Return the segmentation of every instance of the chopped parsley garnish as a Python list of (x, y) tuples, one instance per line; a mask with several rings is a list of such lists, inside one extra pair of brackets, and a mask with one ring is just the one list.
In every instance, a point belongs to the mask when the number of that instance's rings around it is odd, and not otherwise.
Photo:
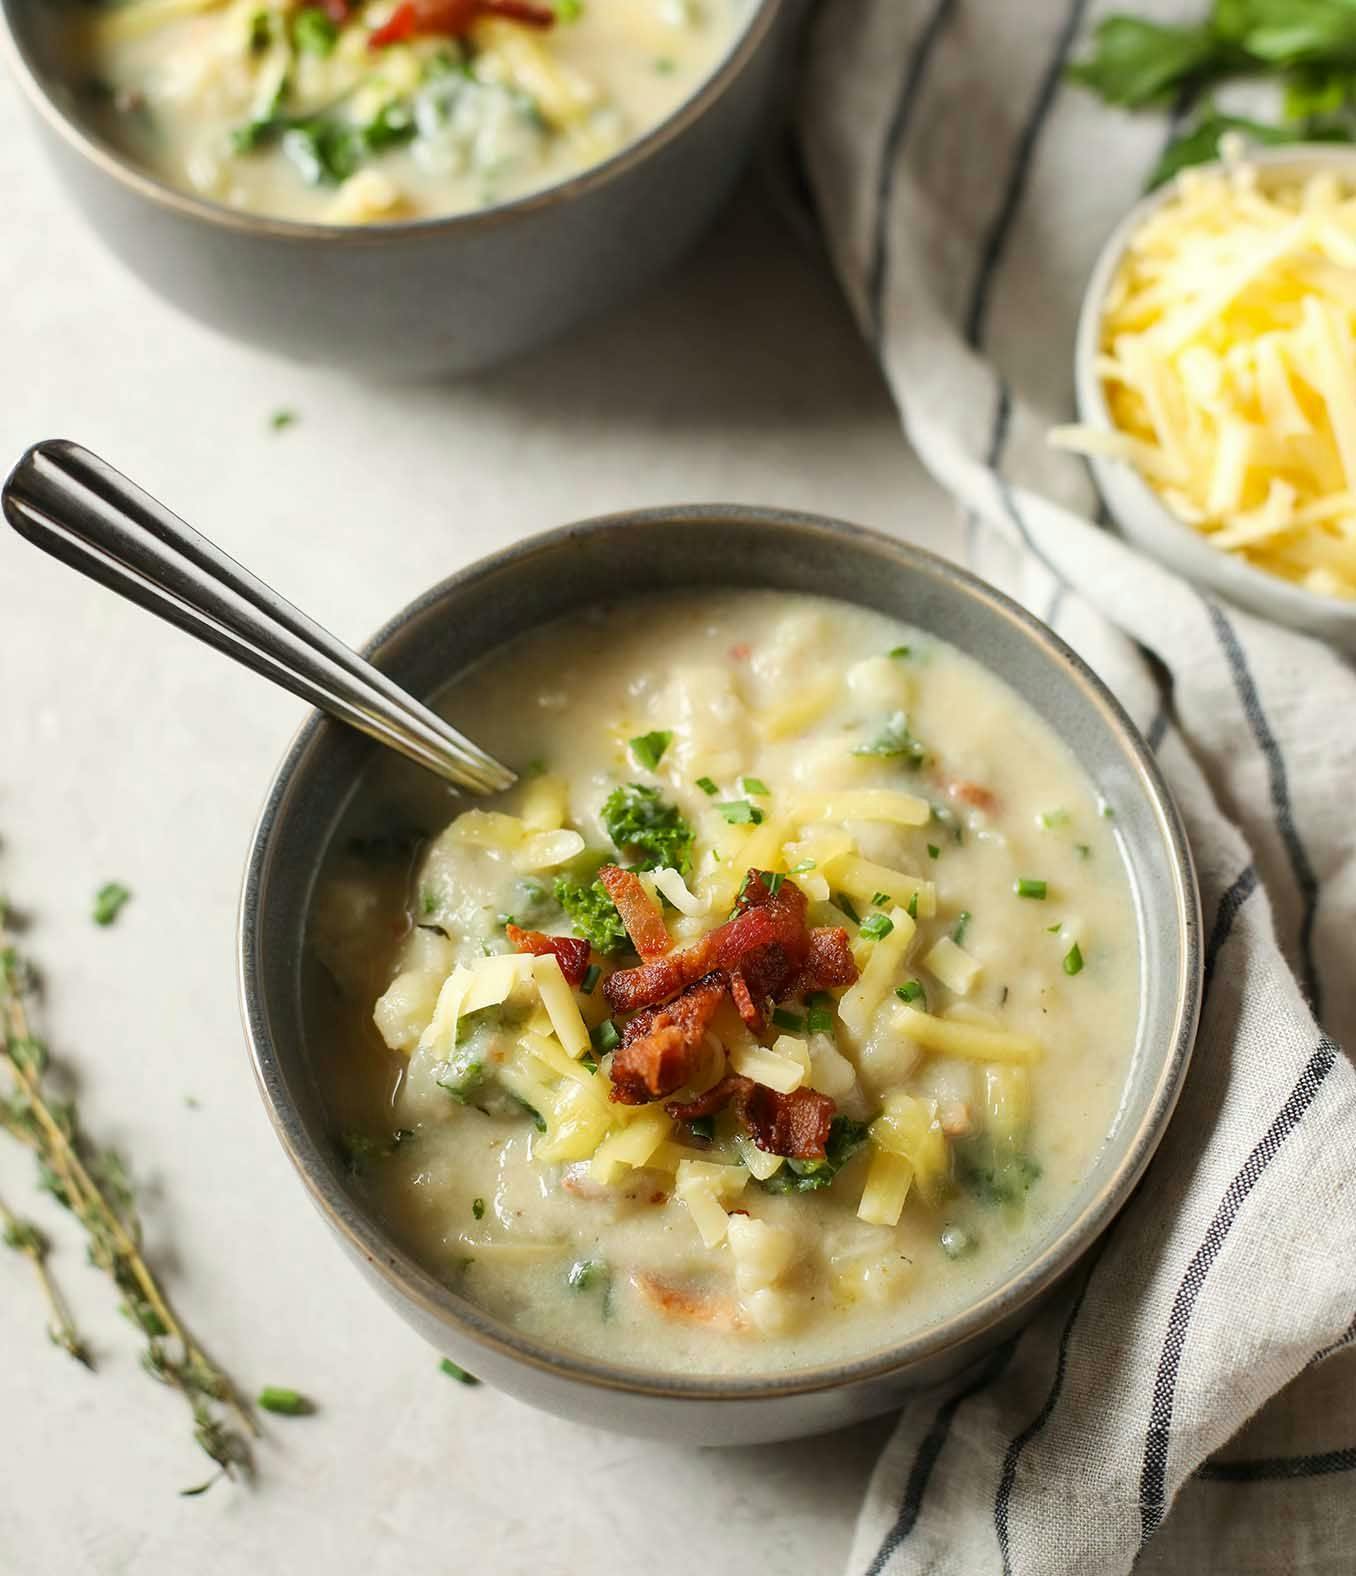
[(472, 1213), (474, 1218), (478, 1221), (484, 1218), (486, 1210), (486, 1204), (484, 1198), (478, 1197), (472, 1201)]
[(616, 1048), (621, 1042), (621, 1035), (612, 1019), (605, 1019), (590, 1031), (590, 1039), (593, 1046), (600, 1054), (604, 1054)]
[(292, 42), (299, 52), (312, 54), (324, 58), (332, 52), (338, 40), (339, 28), (325, 10), (318, 6), (305, 6), (297, 12), (292, 22)]
[(601, 971), (597, 964), (590, 964), (587, 968), (579, 987), (582, 993), (587, 995), (592, 993), (598, 982)]
[(888, 652), (888, 656), (893, 659), (902, 660), (909, 658), (911, 654), (911, 648), (907, 645), (900, 645), (893, 648)]
[(575, 935), (589, 941), (594, 950), (605, 956), (629, 945), (629, 937), (615, 905), (600, 881), (596, 880), (588, 886), (560, 876), (554, 883), (554, 897), (569, 918)]
[(1057, 922), (1047, 927), (1047, 933), (1054, 934), (1058, 934), (1062, 928), (1062, 922)]
[(833, 1119), (825, 1145), (826, 1157), (824, 1161), (790, 1159), (761, 1185), (768, 1191), (776, 1193), (802, 1192), (818, 1190), (829, 1186), (838, 1172), (868, 1141), (868, 1125), (839, 1114)]
[(269, 420), (270, 427), (274, 432), (282, 431), (296, 424), (300, 419), (297, 413), (293, 409), (281, 408), (272, 413)]
[(992, 1140), (980, 1138), (960, 1141), (953, 1147), (957, 1181), (985, 1203), (991, 1205), (1012, 1204), (1021, 1200), (1042, 1174), (1040, 1164), (1022, 1153), (1001, 1159), (995, 1152)]
[(856, 756), (886, 759), (905, 758), (911, 766), (918, 767), (926, 760), (927, 752), (909, 731), (906, 717), (903, 712), (896, 712), (885, 724), (880, 732), (871, 742), (854, 747), (852, 753)]
[(962, 944), (972, 918), (971, 912), (963, 910), (959, 916), (952, 933), (952, 938), (958, 946)]
[(473, 1375), (450, 1359), (443, 1357), (439, 1366), (442, 1373), (466, 1386), (476, 1386), (481, 1382)]
[(104, 927), (112, 925), (123, 907), (132, 895), (130, 889), (118, 882), (109, 882), (102, 886), (95, 895), (92, 913), (94, 924)]
[(672, 867), (684, 875), (690, 868), (694, 832), (677, 808), (663, 801), (657, 790), (636, 784), (625, 784), (614, 790), (604, 803), (601, 813), (608, 834), (619, 849), (641, 870)]
[(922, 1010), (926, 1011), (927, 1005), (925, 990), (921, 983), (916, 979), (912, 979), (896, 988), (895, 994), (906, 1003), (922, 1002)]
[(810, 1007), (807, 1013), (805, 1022), (807, 1031), (811, 1034), (824, 1033), (833, 1034), (835, 1025), (835, 1016), (832, 1010), (821, 1007)]
[(718, 785), (708, 776), (702, 776), (696, 780), (696, 786), (710, 797), (715, 797), (719, 792)]
[(567, 1284), (572, 1290), (583, 1291), (605, 1285), (610, 1277), (607, 1265), (602, 1260), (579, 1260), (571, 1265), (566, 1275)]
[(257, 1404), (261, 1409), (274, 1414), (294, 1417), (312, 1415), (316, 1409), (314, 1403), (300, 1392), (286, 1387), (267, 1386), (258, 1395)]
[(670, 730), (658, 730), (630, 739), (629, 746), (637, 765), (652, 771), (657, 768), (674, 736)]
[(775, 1008), (772, 1014), (772, 1023), (777, 1027), (795, 1033), (800, 1032), (804, 1026), (804, 1019), (797, 1013), (781, 1008)]
[(860, 926), (861, 920), (859, 913), (846, 894), (839, 893), (834, 900), (835, 904), (852, 923)]
[(719, 803), (715, 807), (727, 823), (734, 825), (760, 825), (764, 818), (764, 812), (746, 799)]
[(1100, 807), (1100, 815), (1106, 819), (1113, 819), (1115, 815), (1114, 809), (1109, 803), (1103, 802)]
[(745, 775), (741, 780), (741, 785), (745, 794), (749, 795), (765, 797), (770, 795), (770, 791), (766, 784), (759, 778)]
[(934, 860), (938, 859), (941, 851), (939, 846), (931, 843), (927, 844), (927, 851), (930, 858)]
[(1066, 975), (1074, 976), (1080, 973), (1084, 966), (1083, 956), (1077, 943), (1075, 942), (1063, 959), (1063, 969)]
[(1014, 884), (1014, 893), (1021, 898), (1042, 901), (1047, 899), (1047, 883), (1044, 879), (1034, 878), (1018, 878)]
[(451, 1058), (436, 1076), (435, 1081), (453, 1100), (462, 1105), (467, 1104), (472, 1093), (484, 1082), (485, 1076), (484, 1062), (476, 1050), (469, 1044), (456, 1046)]
[(860, 934), (874, 940), (882, 939), (894, 930), (894, 922), (884, 913), (876, 912), (871, 914), (861, 923)]

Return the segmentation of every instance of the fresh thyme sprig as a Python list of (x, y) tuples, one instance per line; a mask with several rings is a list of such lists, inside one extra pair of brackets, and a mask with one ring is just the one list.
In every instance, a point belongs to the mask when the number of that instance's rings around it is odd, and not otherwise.
[(0, 1199), (0, 1238), (6, 1246), (29, 1259), (49, 1307), (51, 1321), (48, 1328), (51, 1340), (88, 1369), (94, 1367), (88, 1349), (76, 1328), (65, 1301), (54, 1280), (47, 1265), (49, 1245), (45, 1236), (34, 1224), (19, 1217)]
[[(53, 1097), (44, 1081), (50, 1065), (46, 1047), (31, 1031), (26, 1000), (34, 990), (34, 972), (13, 941), (4, 903), (0, 903), (0, 1059), (10, 1075), (10, 1089), (0, 1097), (0, 1127), (35, 1152), (40, 1186), (76, 1217), (85, 1232), (90, 1261), (109, 1276), (122, 1296), (121, 1311), (147, 1338), (142, 1362), (151, 1376), (181, 1393), (190, 1407), (195, 1440), (219, 1469), (209, 1481), (188, 1492), (200, 1493), (222, 1476), (248, 1475), (253, 1466), (249, 1438), (258, 1432), (253, 1414), (228, 1377), (209, 1357), (181, 1319), (143, 1256), (141, 1225), (126, 1168), (116, 1151), (96, 1147), (82, 1130), (74, 1101)], [(44, 1240), (6, 1210), (4, 1220), (14, 1222), (20, 1245), (39, 1271), (54, 1307), (65, 1312), (46, 1271)], [(83, 1344), (58, 1313), (58, 1329), (69, 1330), (71, 1343), (58, 1342), (87, 1362)]]

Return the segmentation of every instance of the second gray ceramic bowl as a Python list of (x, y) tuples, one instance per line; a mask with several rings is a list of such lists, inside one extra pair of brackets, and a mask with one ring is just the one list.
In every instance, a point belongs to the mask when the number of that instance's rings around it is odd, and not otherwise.
[(490, 210), (411, 222), (358, 226), (291, 223), (243, 213), (174, 190), (133, 165), (84, 126), (60, 56), (58, 24), (64, 7), (47, 0), (0, 0), (12, 47), (11, 62), (35, 112), (48, 154), (87, 220), (123, 263), (175, 306), (234, 337), (296, 359), (376, 374), (409, 377), (472, 371), (514, 355), (623, 299), (657, 276), (697, 237), (729, 194), (750, 150), (774, 71), (781, 0), (757, 0), (746, 29), (722, 64), (674, 115), (607, 161), (564, 183)]
[(1136, 1050), (1117, 1122), (1080, 1195), (1012, 1274), (980, 1301), (887, 1349), (841, 1365), (751, 1379), (690, 1377), (609, 1367), (526, 1337), (447, 1288), (407, 1255), (345, 1179), (325, 1107), (326, 1044), (308, 1031), (301, 967), (308, 910), (329, 841), (377, 747), (338, 724), (316, 717), (304, 726), (275, 778), (254, 838), (242, 897), (239, 960), (244, 1015), (262, 1094), (277, 1132), (323, 1215), (372, 1284), (412, 1326), (465, 1367), (520, 1399), (568, 1417), (633, 1433), (708, 1444), (750, 1443), (826, 1430), (893, 1408), (908, 1391), (968, 1367), (1025, 1322), (1124, 1204), (1165, 1130), (1187, 1067), (1201, 998), (1200, 911), (1192, 862), (1180, 819), (1151, 754), (1105, 687), (1057, 637), (1009, 600), (953, 565), (891, 539), (828, 520), (774, 511), (704, 505), (618, 516), (562, 529), (485, 560), (442, 583), (396, 617), (366, 649), (369, 656), (418, 697), (437, 696), (455, 721), (455, 676), (489, 648), (550, 619), (631, 593), (725, 586), (817, 593), (874, 608), (943, 638), (1002, 676), (1070, 746), (1115, 812), (1116, 832), (1135, 894), (1142, 981)]

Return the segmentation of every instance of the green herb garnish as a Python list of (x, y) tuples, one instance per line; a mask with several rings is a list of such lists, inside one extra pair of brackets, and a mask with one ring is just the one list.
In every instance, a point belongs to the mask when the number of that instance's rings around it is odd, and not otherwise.
[(313, 1415), (316, 1410), (315, 1404), (302, 1393), (288, 1387), (267, 1386), (258, 1394), (257, 1403), (261, 1409), (274, 1414), (295, 1417)]
[(939, 1234), (939, 1243), (947, 1257), (954, 1260), (963, 1257), (973, 1249), (974, 1241), (969, 1232), (957, 1225), (946, 1225)]
[(292, 21), (292, 42), (299, 52), (312, 54), (324, 58), (332, 52), (338, 40), (339, 32), (338, 26), (320, 6), (305, 6), (296, 13)]
[(817, 862), (812, 858), (807, 858), (800, 861), (792, 867), (789, 873), (793, 875), (807, 873), (814, 870), (817, 866)]
[(958, 917), (956, 924), (952, 932), (952, 938), (958, 946), (962, 944), (972, 918), (971, 912), (963, 910)]
[(857, 746), (852, 751), (853, 755), (886, 759), (904, 758), (913, 767), (919, 767), (927, 758), (927, 751), (910, 733), (905, 714), (897, 711), (885, 724), (878, 735), (869, 743)]
[(92, 917), (95, 924), (104, 927), (113, 924), (121, 910), (131, 897), (130, 889), (118, 882), (109, 882), (102, 886), (96, 893), (93, 906)]
[(893, 648), (888, 652), (888, 656), (893, 659), (902, 660), (909, 658), (911, 654), (911, 648), (907, 645), (900, 645)]
[(573, 1263), (568, 1270), (566, 1278), (568, 1287), (577, 1291), (586, 1291), (599, 1286), (604, 1286), (610, 1278), (608, 1267), (602, 1260), (581, 1260)]
[(834, 1011), (820, 1007), (812, 1007), (807, 1011), (806, 1020), (806, 1031), (811, 1034), (824, 1033), (832, 1034), (835, 1029), (835, 1016)]
[(931, 843), (927, 844), (927, 851), (930, 858), (934, 860), (938, 859), (941, 851), (939, 846)]
[(775, 1008), (772, 1014), (772, 1023), (777, 1027), (798, 1034), (804, 1027), (804, 1020), (801, 1015), (783, 1008)]
[(587, 886), (565, 877), (558, 877), (553, 888), (555, 899), (570, 920), (575, 935), (589, 941), (592, 949), (605, 956), (629, 946), (629, 937), (615, 905), (601, 882), (596, 880)]
[(715, 807), (727, 823), (734, 825), (748, 824), (753, 825), (761, 824), (764, 818), (764, 812), (747, 800), (720, 802)]
[(927, 1005), (924, 987), (917, 979), (911, 979), (903, 985), (896, 987), (895, 994), (906, 1003), (922, 1002), (922, 1010), (927, 1011)]
[(612, 1019), (605, 1019), (590, 1031), (591, 1044), (600, 1054), (604, 1054), (616, 1048), (621, 1042), (621, 1035)]
[(584, 0), (552, 0), (552, 4), (557, 20), (563, 23), (568, 23), (578, 21), (584, 13)]
[(760, 778), (748, 776), (744, 776), (741, 780), (741, 785), (745, 794), (749, 795), (765, 797), (770, 795), (770, 790)]
[(476, 1221), (482, 1220), (486, 1212), (486, 1202), (482, 1197), (476, 1197), (471, 1204), (473, 1217)]
[(887, 914), (879, 912), (874, 912), (861, 922), (859, 933), (873, 940), (881, 939), (890, 934), (894, 928), (894, 923)]
[(442, 1373), (466, 1386), (476, 1386), (481, 1382), (473, 1375), (450, 1359), (443, 1357), (439, 1366)]
[(1076, 853), (1080, 859), (1085, 860), (1090, 859), (1092, 851), (1089, 845), (1085, 843), (1075, 843), (1074, 848)]
[(671, 867), (685, 874), (690, 868), (694, 831), (676, 808), (662, 800), (657, 790), (633, 783), (616, 788), (603, 804), (601, 815), (608, 834), (619, 849), (642, 870)]
[(714, 797), (719, 793), (718, 785), (708, 776), (703, 776), (696, 779), (696, 786), (704, 792), (707, 796)]
[(579, 988), (583, 994), (591, 995), (599, 980), (601, 971), (598, 965), (590, 964), (587, 968)]
[(296, 424), (300, 419), (298, 413), (291, 409), (281, 408), (274, 411), (269, 418), (269, 426), (275, 432), (284, 430)]
[(988, 1205), (1013, 1204), (1021, 1200), (1042, 1175), (1040, 1164), (1026, 1154), (998, 1153), (991, 1139), (977, 1138), (957, 1142), (953, 1148), (957, 1180), (968, 1190)]
[(1075, 942), (1063, 959), (1063, 972), (1069, 976), (1074, 976), (1080, 973), (1084, 966), (1083, 956), (1077, 943)]
[(672, 730), (656, 730), (629, 740), (629, 747), (637, 764), (651, 771), (656, 769), (673, 738)]
[(838, 1114), (833, 1119), (825, 1146), (826, 1158), (822, 1161), (790, 1159), (770, 1177), (762, 1181), (763, 1189), (774, 1193), (804, 1192), (818, 1190), (829, 1186), (842, 1168), (868, 1141), (869, 1125)]
[(906, 912), (909, 918), (916, 921), (918, 916), (919, 892), (916, 890), (911, 894), (906, 907)]
[(878, 891), (873, 894), (872, 901), (873, 906), (880, 907), (890, 903), (890, 897), (888, 893)]
[(715, 1120), (714, 1116), (699, 1117), (690, 1118), (686, 1125), (694, 1136), (708, 1140), (715, 1139)]
[(1034, 878), (1018, 878), (1014, 884), (1014, 893), (1021, 898), (1042, 901), (1047, 899), (1047, 883), (1044, 879)]
[(846, 894), (839, 893), (834, 900), (835, 904), (852, 923), (860, 926), (861, 920), (859, 913)]

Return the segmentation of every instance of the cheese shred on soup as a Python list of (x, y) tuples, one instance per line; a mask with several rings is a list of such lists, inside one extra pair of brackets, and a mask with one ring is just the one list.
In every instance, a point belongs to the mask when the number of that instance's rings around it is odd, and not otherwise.
[(1002, 682), (945, 644), (871, 612), (812, 597), (724, 592), (635, 602), (550, 626), (495, 653), (454, 689), (456, 723), (522, 771), (518, 788), (445, 819), (454, 802), (386, 767), (360, 792), (323, 879), (308, 948), (324, 969), (312, 1023), (334, 1054), (331, 1102), (349, 1167), (395, 1235), (444, 1282), (533, 1338), (626, 1365), (686, 1372), (778, 1372), (883, 1348), (992, 1289), (1070, 1205), (1113, 1125), (1135, 1038), (1139, 984), (1133, 904), (1111, 816), (1062, 743)]
[(72, 7), (71, 43), (90, 112), (103, 132), (130, 156), (177, 187), (240, 209), (287, 219), (354, 224), (406, 220), (489, 207), (569, 178), (609, 158), (669, 116), (714, 71), (752, 14), (752, 0), (322, 0), (98, 0)]

